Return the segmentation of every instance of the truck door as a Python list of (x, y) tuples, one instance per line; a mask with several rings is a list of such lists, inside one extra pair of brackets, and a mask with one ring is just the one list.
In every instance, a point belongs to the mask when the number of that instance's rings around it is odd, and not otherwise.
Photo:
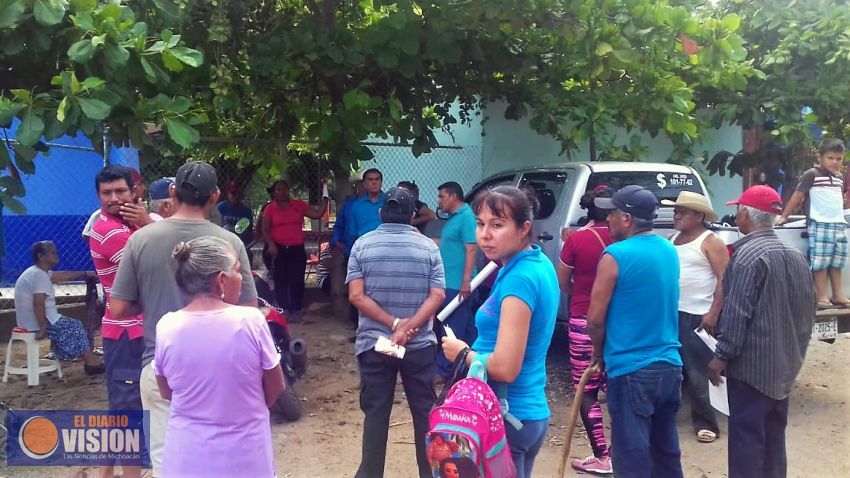
[(519, 188), (536, 196), (539, 204), (539, 210), (534, 222), (531, 240), (540, 245), (547, 257), (555, 263), (560, 251), (561, 241), (560, 233), (563, 222), (562, 213), (563, 205), (561, 199), (565, 191), (568, 180), (568, 171), (536, 171), (524, 173), (519, 183)]

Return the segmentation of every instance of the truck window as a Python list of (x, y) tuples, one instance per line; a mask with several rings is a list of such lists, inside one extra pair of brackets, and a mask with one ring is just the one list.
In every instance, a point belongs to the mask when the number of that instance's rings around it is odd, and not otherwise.
[(555, 210), (567, 180), (567, 173), (562, 171), (556, 172), (539, 172), (525, 173), (520, 182), (519, 188), (532, 193), (536, 196), (539, 206), (538, 214), (534, 219), (547, 219)]
[(465, 201), (471, 204), (477, 194), (481, 191), (503, 185), (514, 186), (516, 185), (515, 178), (515, 174), (509, 174), (495, 177), (487, 180), (487, 181), (476, 185), (472, 191), (466, 197)]
[(659, 200), (666, 199), (675, 200), (681, 191), (688, 191), (701, 194), (705, 194), (697, 177), (691, 173), (678, 173), (643, 171), (619, 171), (615, 172), (603, 172), (593, 173), (590, 177), (587, 184), (587, 192), (600, 185), (606, 185), (615, 191), (627, 185), (639, 185), (654, 193)]

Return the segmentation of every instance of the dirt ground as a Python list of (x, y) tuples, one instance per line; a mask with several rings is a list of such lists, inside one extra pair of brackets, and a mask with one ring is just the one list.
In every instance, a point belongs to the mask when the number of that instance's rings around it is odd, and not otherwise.
[[(346, 339), (352, 335), (343, 318), (335, 317), (328, 304), (313, 304), (303, 323), (292, 326), (293, 335), (306, 338), (309, 348), (310, 364), (306, 376), (295, 385), (299, 395), (303, 397), (304, 417), (296, 423), (272, 424), (278, 478), (352, 477), (360, 462), (362, 414), (358, 407), (358, 375), (352, 347)], [(791, 409), (787, 434), (789, 477), (833, 477), (850, 476), (850, 380), (850, 337), (842, 336), (834, 344), (814, 343), (810, 346), (807, 359), (791, 397)], [(60, 382), (53, 376), (43, 376), (40, 387), (28, 390), (24, 377), (15, 377), (7, 384), (0, 384), (0, 397), (14, 408), (93, 409), (106, 407), (103, 377), (85, 377), (80, 362), (64, 364), (65, 382)], [(561, 457), (568, 410), (572, 400), (563, 334), (558, 334), (549, 355), (550, 386), (549, 395), (553, 418), (546, 444), (537, 459), (535, 477), (554, 477)], [(721, 421), (721, 438), (713, 444), (697, 444), (684, 408), (679, 421), (683, 468), (687, 477), (726, 477), (726, 457), (725, 420)], [(390, 478), (415, 477), (415, 463), (412, 428), (401, 384), (396, 388), (396, 405), (392, 415), (385, 477)], [(0, 477), (25, 477), (60, 476), (80, 478), (100, 475), (97, 469), (6, 468), (0, 465)], [(580, 424), (574, 435), (571, 456), (576, 458), (590, 455), (590, 449)], [(580, 476), (569, 469), (565, 476)]]

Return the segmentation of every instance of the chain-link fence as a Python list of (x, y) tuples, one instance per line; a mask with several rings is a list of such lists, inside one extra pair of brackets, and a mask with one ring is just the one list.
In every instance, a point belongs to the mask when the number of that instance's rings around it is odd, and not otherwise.
[[(95, 148), (88, 139), (81, 135), (74, 138), (64, 137), (48, 144), (49, 153), (37, 155), (35, 162), (37, 172), (33, 175), (21, 174), (27, 195), (22, 200), (27, 209), (26, 215), (17, 215), (7, 210), (2, 211), (2, 229), (5, 246), (0, 283), (2, 296), (10, 299), (15, 279), (33, 263), (29, 248), (35, 241), (50, 240), (56, 243), (61, 262), (55, 270), (93, 270), (89, 249), (81, 234), (88, 217), (100, 207), (92, 180), (104, 164), (119, 164), (138, 168), (147, 186), (161, 177), (172, 177), (185, 159), (141, 157), (134, 148)], [(413, 181), (420, 187), (420, 199), (436, 209), (437, 186), (447, 181), (457, 181), (466, 190), (481, 178), (480, 149), (476, 146), (455, 146), (439, 147), (417, 158), (413, 156), (409, 146), (390, 143), (366, 143), (375, 155), (374, 159), (360, 164), (357, 175), (370, 168), (377, 168), (383, 172), (385, 190), (404, 180)], [(227, 192), (232, 186), (241, 192), (243, 203), (253, 210), (255, 224), (262, 208), (270, 199), (270, 186), (278, 179), (285, 178), (290, 185), (292, 197), (302, 199), (313, 205), (320, 204), (323, 181), (327, 181), (332, 196), (339, 181), (348, 181), (349, 172), (337, 179), (327, 159), (312, 154), (290, 151), (273, 170), (259, 165), (246, 165), (230, 160), (212, 160), (218, 171), (223, 200), (227, 199)], [(304, 226), (308, 252), (316, 257), (321, 243), (330, 239), (336, 215), (336, 201), (332, 200), (329, 211), (321, 221), (306, 220)], [(57, 296), (84, 296), (84, 283), (57, 285)], [(253, 232), (250, 227), (243, 237), (257, 253), (262, 247), (258, 231)], [(203, 141), (217, 144), (246, 144), (243, 140), (211, 139)], [(254, 267), (261, 268), (260, 254), (255, 254)], [(220, 215), (213, 214), (211, 220), (221, 222)], [(11, 129), (6, 133), (12, 143), (14, 139)], [(4, 301), (0, 308), (10, 306)]]
[[(0, 253), (0, 291), (4, 298), (11, 298), (13, 285), (18, 276), (33, 263), (30, 246), (37, 241), (49, 240), (55, 243), (61, 259), (57, 270), (92, 270), (88, 246), (80, 234), (89, 216), (98, 206), (98, 201), (93, 191), (93, 179), (98, 170), (103, 167), (103, 155), (94, 148), (89, 140), (83, 136), (71, 137), (66, 136), (43, 144), (45, 151), (39, 153), (34, 160), (36, 174), (29, 175), (26, 170), (19, 173), (15, 167), (16, 161), (13, 145), (14, 129), (0, 130), (0, 146), (7, 149), (12, 162), (1, 174), (5, 176), (19, 174), (27, 195), (19, 199), (26, 209), (26, 214), (18, 215), (2, 207)], [(57, 287), (56, 294), (59, 302), (63, 296), (84, 295), (85, 285), (81, 282), (77, 284), (64, 284)], [(11, 306), (3, 300), (0, 308)]]

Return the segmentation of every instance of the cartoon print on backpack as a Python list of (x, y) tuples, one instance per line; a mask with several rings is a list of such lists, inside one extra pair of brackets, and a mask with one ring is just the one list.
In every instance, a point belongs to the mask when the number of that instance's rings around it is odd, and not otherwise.
[[(457, 476), (452, 470), (459, 471), (461, 461), (468, 463), (472, 468), (475, 474), (464, 473), (460, 476), (480, 477), (476, 467), (476, 451), (467, 438), (461, 435), (449, 433), (432, 433), (426, 439), (426, 453), (432, 469), (435, 473), (435, 478), (444, 478)], [(449, 469), (444, 468), (449, 463)]]
[(480, 478), (481, 476), (474, 462), (466, 457), (459, 457), (455, 458), (447, 458), (441, 461), (438, 472), (435, 476), (435, 478)]

